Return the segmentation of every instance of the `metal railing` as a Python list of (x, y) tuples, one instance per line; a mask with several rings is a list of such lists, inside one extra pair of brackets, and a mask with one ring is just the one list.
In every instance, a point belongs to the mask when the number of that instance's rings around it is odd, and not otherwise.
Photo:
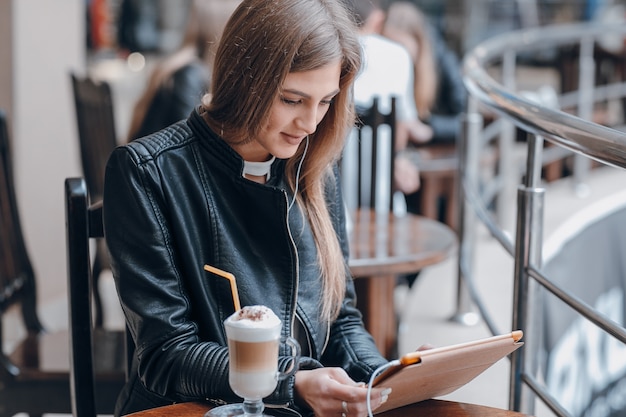
[[(493, 334), (501, 333), (477, 291), (472, 274), (472, 262), (476, 236), (476, 219), (480, 220), (491, 234), (514, 260), (512, 329), (527, 329), (530, 325), (528, 306), (529, 284), (532, 280), (607, 333), (626, 345), (626, 329), (576, 297), (572, 292), (558, 286), (541, 272), (544, 201), (545, 190), (541, 187), (542, 168), (549, 156), (544, 150), (544, 139), (575, 154), (573, 173), (579, 192), (584, 191), (584, 182), (593, 160), (621, 169), (626, 168), (626, 133), (590, 121), (595, 102), (626, 97), (626, 84), (623, 79), (603, 86), (595, 86), (595, 70), (594, 51), (598, 40), (607, 35), (626, 37), (626, 25), (599, 25), (578, 23), (574, 24), (528, 29), (498, 36), (485, 41), (467, 53), (463, 62), (465, 84), (471, 96), (463, 123), (460, 147), (459, 230), (460, 246), (458, 268), (458, 284), (456, 320), (467, 323), (477, 320), (472, 307), (476, 306), (480, 315)], [(578, 90), (562, 95), (559, 102), (561, 106), (577, 108), (575, 115), (532, 101), (516, 91), (515, 78), (517, 56), (540, 49), (566, 47), (575, 48), (578, 59)], [(532, 345), (532, 329), (526, 333), (527, 348), (517, 350), (511, 357), (509, 408), (531, 413), (538, 397), (556, 416), (570, 415), (537, 378), (527, 361), (528, 347)], [(489, 184), (478, 175), (481, 148), (496, 140), (500, 161), (496, 175)], [(512, 154), (515, 128), (526, 132), (526, 165), (517, 174)], [(517, 188), (515, 230), (506, 232), (499, 212)], [(501, 81), (496, 81), (488, 72), (495, 67), (501, 72)], [(486, 112), (495, 120), (488, 126), (483, 128), (483, 116)], [(489, 209), (495, 203), (496, 210)]]

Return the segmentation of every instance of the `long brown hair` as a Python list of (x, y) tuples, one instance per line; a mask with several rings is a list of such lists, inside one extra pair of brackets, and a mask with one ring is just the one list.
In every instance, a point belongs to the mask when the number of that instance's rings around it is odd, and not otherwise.
[(417, 111), (420, 118), (425, 120), (430, 114), (431, 110), (435, 103), (438, 85), (436, 62), (433, 50), (432, 41), (428, 32), (428, 23), (424, 15), (419, 8), (409, 1), (394, 1), (388, 8), (383, 35), (402, 43), (399, 33), (409, 37), (417, 44), (417, 56), (413, 56), (414, 64), (414, 94)]
[[(202, 99), (210, 123), (221, 126), (227, 141), (237, 143), (254, 138), (267, 122), (272, 105), (278, 94), (286, 76), (290, 73), (313, 70), (341, 60), (340, 92), (334, 99), (330, 109), (309, 139), (309, 148), (299, 178), (297, 201), (309, 219), (316, 243), (323, 284), (322, 319), (331, 320), (337, 316), (345, 294), (346, 267), (336, 233), (331, 221), (324, 197), (324, 186), (331, 173), (331, 166), (340, 156), (348, 131), (354, 124), (354, 112), (352, 98), (352, 84), (361, 66), (361, 51), (355, 21), (339, 0), (244, 0), (228, 21), (216, 55), (210, 94)], [(305, 146), (304, 141), (294, 156), (287, 161), (285, 175), (294, 191), (297, 166)]]
[(179, 49), (155, 65), (150, 75), (146, 87), (135, 105), (127, 137), (129, 141), (133, 139), (139, 130), (147, 113), (153, 99), (160, 87), (169, 80), (174, 73), (181, 68), (197, 60), (205, 64), (208, 73), (213, 64), (215, 49), (218, 43), (225, 24), (232, 12), (240, 2), (240, 0), (193, 0), (187, 12), (187, 20), (182, 43)]

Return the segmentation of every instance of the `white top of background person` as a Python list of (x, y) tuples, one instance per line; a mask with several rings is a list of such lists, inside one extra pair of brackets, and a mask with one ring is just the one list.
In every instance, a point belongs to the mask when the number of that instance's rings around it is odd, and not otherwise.
[(362, 69), (355, 82), (355, 102), (357, 106), (370, 107), (375, 96), (379, 97), (379, 103), (383, 112), (389, 111), (390, 101), (391, 96), (396, 96), (396, 108), (398, 120), (408, 120), (417, 118), (417, 112), (413, 96), (413, 66), (410, 54), (403, 46), (386, 38), (381, 35), (386, 16), (384, 11), (375, 3), (369, 0), (349, 0), (353, 3), (360, 32), (360, 39), (364, 52)]

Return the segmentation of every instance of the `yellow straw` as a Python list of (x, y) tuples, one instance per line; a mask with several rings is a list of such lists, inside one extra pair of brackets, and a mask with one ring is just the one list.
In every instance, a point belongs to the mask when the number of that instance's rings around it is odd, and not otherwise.
[(230, 281), (231, 290), (235, 309), (235, 311), (239, 311), (241, 309), (240, 304), (236, 282), (235, 277), (232, 273), (227, 272), (212, 266), (204, 264), (204, 270), (208, 271), (220, 276), (224, 277)]

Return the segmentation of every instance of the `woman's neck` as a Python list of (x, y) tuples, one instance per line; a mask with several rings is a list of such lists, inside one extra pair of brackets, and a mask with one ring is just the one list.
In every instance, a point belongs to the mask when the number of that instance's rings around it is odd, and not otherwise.
[(276, 158), (272, 156), (269, 160), (262, 162), (256, 162), (248, 161), (244, 159), (244, 163), (243, 176), (246, 178), (256, 182), (263, 183), (267, 182), (270, 178), (272, 164)]

